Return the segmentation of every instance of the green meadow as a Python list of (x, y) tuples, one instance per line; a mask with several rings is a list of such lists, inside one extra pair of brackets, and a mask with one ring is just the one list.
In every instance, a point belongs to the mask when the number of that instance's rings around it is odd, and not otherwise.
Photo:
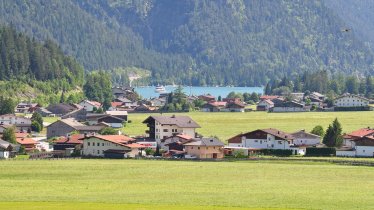
[(374, 209), (374, 167), (346, 166), (315, 162), (266, 161), (214, 162), (144, 160), (112, 160), (76, 159), (74, 160), (24, 160), (0, 161), (0, 184), (2, 192), (0, 199), (0, 209), (144, 209), (169, 209), (173, 210), (202, 209), (278, 209)]
[[(374, 112), (370, 111), (366, 112), (315, 112), (293, 113), (276, 113), (258, 112), (236, 113), (219, 112), (215, 113), (197, 112), (183, 113), (179, 113), (176, 115), (188, 115), (198, 123), (203, 128), (197, 129), (197, 132), (205, 136), (216, 136), (225, 141), (229, 138), (242, 132), (246, 132), (263, 128), (276, 128), (288, 132), (292, 132), (304, 129), (307, 131), (311, 131), (314, 126), (321, 125), (326, 129), (329, 124), (336, 118), (341, 122), (343, 128), (343, 132), (349, 132), (364, 127), (374, 127)], [(122, 130), (129, 135), (139, 135), (143, 134), (147, 128), (142, 122), (151, 114), (136, 114), (130, 113), (129, 118), (132, 122), (127, 124), (127, 126)], [(172, 114), (164, 114), (168, 116)]]

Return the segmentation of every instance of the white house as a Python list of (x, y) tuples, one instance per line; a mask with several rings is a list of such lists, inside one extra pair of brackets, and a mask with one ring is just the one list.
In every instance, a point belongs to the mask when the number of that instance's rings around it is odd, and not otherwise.
[(142, 122), (145, 123), (149, 129), (147, 132), (150, 138), (156, 140), (157, 143), (160, 144), (162, 139), (178, 134), (185, 134), (194, 137), (196, 136), (196, 128), (200, 128), (200, 126), (188, 116), (178, 116), (174, 115), (170, 116), (165, 116), (162, 115), (158, 116), (151, 116)]
[(5, 115), (1, 115), (0, 118), (0, 125), (5, 125), (5, 126), (9, 125), (13, 125), (17, 127), (18, 131), (19, 130), (27, 131), (30, 127), (31, 129), (31, 119), (29, 118), (18, 116), (17, 116), (13, 114), (7, 114)]
[(343, 137), (343, 147), (350, 148), (354, 148), (355, 146), (355, 140), (358, 139), (362, 138), (366, 136), (370, 136), (374, 135), (374, 129), (373, 129), (369, 127), (368, 128), (364, 128), (357, 130), (350, 132), (352, 133), (344, 134)]
[(305, 130), (302, 130), (295, 132), (291, 134), (293, 137), (293, 144), (296, 146), (313, 146), (321, 143), (321, 137), (317, 135), (315, 135), (311, 133), (305, 132)]
[(260, 129), (246, 133), (235, 136), (228, 140), (228, 146), (233, 147), (255, 148), (258, 149), (291, 149), (289, 145), (293, 144), (293, 139), (292, 135), (276, 129), (270, 128), (268, 129)]
[(122, 158), (123, 157), (134, 157), (139, 155), (140, 149), (145, 148), (142, 145), (135, 143), (135, 139), (122, 135), (95, 135), (91, 136), (86, 136), (83, 141), (83, 146), (82, 155), (89, 156), (104, 157), (106, 153), (110, 153), (123, 154)]
[(0, 159), (8, 159), (10, 156), (13, 148), (11, 144), (8, 142), (1, 139), (0, 140)]
[(94, 106), (97, 109), (101, 107), (102, 106), (101, 103), (94, 101), (84, 100), (79, 103), (79, 105), (83, 107), (87, 112), (91, 112), (94, 110)]
[(335, 99), (334, 100), (334, 106), (337, 107), (365, 107), (369, 106), (369, 99), (357, 95), (345, 94)]
[(256, 110), (259, 111), (266, 111), (273, 107), (274, 107), (274, 103), (271, 100), (267, 99), (268, 100), (263, 100), (258, 103), (257, 106)]
[(374, 135), (372, 134), (373, 135), (364, 136), (364, 137), (352, 140), (353, 141), (355, 142), (354, 147), (350, 149), (346, 150), (337, 150), (336, 152), (336, 156), (340, 156), (357, 157), (374, 157)]

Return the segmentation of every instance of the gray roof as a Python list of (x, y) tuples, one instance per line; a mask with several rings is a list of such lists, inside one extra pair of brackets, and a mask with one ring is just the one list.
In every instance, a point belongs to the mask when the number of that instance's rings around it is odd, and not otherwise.
[(151, 116), (146, 119), (143, 123), (147, 123), (150, 118), (152, 118), (156, 121), (163, 125), (177, 125), (178, 127), (185, 128), (200, 128), (200, 125), (199, 125), (188, 116), (177, 116), (173, 115), (171, 116)]
[(303, 131), (305, 130), (302, 130), (295, 132), (291, 134), (293, 137), (298, 138), (315, 138), (313, 139), (321, 138), (320, 136), (310, 133)]
[(78, 131), (99, 131), (105, 127), (106, 126), (88, 126), (84, 125), (83, 126), (79, 126), (73, 127)]
[(224, 146), (224, 142), (223, 144), (222, 142), (215, 138), (195, 138), (193, 142), (187, 143), (183, 145), (188, 146)]
[(5, 149), (7, 149), (9, 147), (10, 143), (1, 139), (0, 140), (0, 148)]

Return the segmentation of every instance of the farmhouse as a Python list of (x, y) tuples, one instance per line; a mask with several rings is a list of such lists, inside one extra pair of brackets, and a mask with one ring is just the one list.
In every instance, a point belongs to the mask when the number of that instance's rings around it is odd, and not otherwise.
[(225, 110), (229, 112), (244, 112), (245, 110), (245, 105), (243, 103), (235, 101), (236, 102), (228, 102), (227, 106), (226, 106)]
[(305, 130), (301, 130), (296, 132), (295, 132), (290, 135), (292, 135), (294, 139), (293, 140), (293, 144), (296, 146), (313, 146), (321, 143), (321, 137), (317, 135), (315, 135), (311, 133), (305, 132)]
[(55, 122), (47, 126), (47, 138), (63, 136), (65, 136), (70, 133), (74, 131), (77, 131), (82, 134), (86, 133), (97, 132), (106, 126), (99, 125), (101, 126), (87, 126), (71, 118), (67, 118), (69, 119), (62, 119)]
[(83, 138), (85, 137), (84, 134), (72, 134), (74, 135), (62, 136), (58, 138), (58, 139), (53, 142), (53, 150), (64, 150), (68, 148), (72, 148), (81, 149), (83, 144)]
[(220, 101), (222, 102), (216, 101), (211, 101), (213, 102), (209, 102), (203, 105), (201, 111), (206, 112), (218, 112), (225, 108), (227, 104), (227, 102)]
[(193, 137), (188, 135), (182, 134), (177, 134), (179, 135), (171, 136), (161, 140), (161, 148), (167, 150), (167, 151), (174, 150), (183, 151), (183, 144), (187, 143), (192, 141)]
[(267, 111), (271, 108), (275, 106), (274, 105), (273, 101), (272, 101), (269, 99), (265, 100), (263, 100), (258, 103), (256, 109), (258, 111)]
[(22, 131), (26, 131), (30, 129), (31, 129), (31, 119), (24, 117), (17, 116), (13, 114), (7, 114), (5, 115), (1, 115), (0, 118), (0, 125), (11, 125), (15, 126), (18, 130)]
[(228, 140), (228, 146), (235, 147), (251, 148), (262, 149), (291, 149), (290, 146), (293, 142), (294, 137), (290, 134), (273, 128), (266, 129), (260, 129), (242, 134), (237, 135), (233, 137)]
[[(78, 107), (77, 106), (72, 104), (61, 103), (59, 104), (50, 105), (45, 109), (49, 111), (49, 115), (61, 116), (78, 109)], [(42, 114), (43, 117), (45, 113), (46, 115), (47, 113), (40, 112), (43, 110), (39, 109), (38, 110), (37, 112)]]
[(282, 103), (275, 103), (274, 107), (270, 108), (270, 111), (273, 112), (302, 112), (309, 111), (309, 109), (308, 108), (304, 106), (305, 105), (296, 101), (286, 101)]
[(114, 158), (135, 157), (141, 154), (141, 150), (145, 147), (136, 143), (135, 139), (122, 135), (93, 135), (84, 137), (83, 142), (83, 147), (82, 154), (85, 156), (90, 156), (103, 157)]
[(351, 140), (353, 142), (354, 147), (352, 148), (347, 148), (349, 149), (344, 148), (344, 147), (336, 151), (336, 156), (340, 156), (357, 157), (374, 157), (374, 136), (372, 133), (371, 135), (363, 136), (363, 137)]
[(368, 107), (369, 105), (369, 99), (366, 98), (361, 96), (348, 94), (344, 94), (344, 95), (334, 99), (334, 106), (339, 108), (342, 107)]
[(224, 157), (224, 143), (215, 138), (201, 138), (197, 139), (193, 139), (193, 141), (188, 143), (183, 144), (185, 149), (186, 155), (188, 155), (192, 157), (196, 157), (202, 159), (207, 158), (220, 159)]
[(155, 139), (158, 144), (160, 144), (162, 139), (178, 134), (185, 134), (194, 137), (196, 136), (195, 128), (200, 128), (200, 126), (188, 116), (178, 116), (174, 115), (170, 116), (164, 116), (151, 116), (142, 122), (146, 124), (149, 129), (150, 130), (146, 131), (151, 139)]
[(369, 127), (368, 128), (364, 128), (354, 131), (350, 133), (346, 134), (343, 135), (343, 147), (354, 148), (355, 146), (355, 142), (354, 140), (362, 138), (366, 136), (374, 135), (374, 129), (373, 129)]
[(79, 105), (83, 107), (87, 112), (91, 112), (95, 110), (93, 109), (99, 109), (102, 105), (101, 103), (94, 101), (84, 100), (80, 102)]
[(123, 119), (125, 121), (127, 121), (128, 117), (128, 112), (126, 111), (106, 111), (105, 113), (112, 116)]
[(17, 105), (15, 109), (16, 112), (19, 113), (33, 113), (36, 109), (40, 107), (40, 105), (36, 103), (26, 103), (22, 102), (18, 104)]
[(13, 145), (8, 142), (1, 139), (0, 140), (0, 159), (7, 159), (11, 157), (13, 149)]
[(79, 108), (79, 109), (74, 110), (60, 117), (63, 119), (72, 118), (73, 118), (77, 120), (78, 121), (84, 121), (86, 120), (86, 116), (88, 112), (84, 109), (83, 108)]
[(36, 148), (37, 142), (31, 138), (17, 138), (16, 140), (18, 144), (19, 144), (25, 148), (25, 150), (29, 152), (34, 150), (38, 148)]

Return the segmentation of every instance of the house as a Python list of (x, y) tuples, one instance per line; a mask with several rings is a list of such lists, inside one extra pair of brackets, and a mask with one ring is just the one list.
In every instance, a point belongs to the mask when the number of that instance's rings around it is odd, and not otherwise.
[[(46, 109), (52, 114), (49, 114), (49, 115), (62, 116), (75, 110), (78, 109), (75, 105), (63, 103), (61, 103), (57, 104), (49, 105)], [(42, 116), (44, 115), (41, 112)], [(38, 112), (40, 111), (42, 110), (38, 110)]]
[(326, 100), (325, 99), (325, 95), (322, 94), (317, 92), (311, 92), (313, 93), (309, 94), (309, 97), (314, 98), (316, 98), (322, 101)]
[(233, 137), (228, 140), (228, 146), (233, 147), (249, 148), (262, 149), (291, 149), (290, 145), (293, 144), (294, 137), (290, 134), (273, 128), (266, 129), (260, 129), (242, 134), (237, 135)]
[(185, 149), (186, 156), (195, 157), (201, 159), (209, 158), (210, 159), (222, 159), (224, 156), (224, 143), (215, 138), (201, 138), (197, 139), (193, 139), (193, 141), (183, 144)]
[(149, 129), (150, 130), (146, 131), (151, 139), (155, 139), (158, 144), (160, 144), (162, 139), (178, 134), (185, 134), (194, 137), (196, 136), (196, 128), (200, 128), (200, 126), (188, 116), (175, 116), (177, 115), (167, 116), (162, 115), (158, 116), (151, 116), (142, 122), (146, 124)]
[(304, 97), (304, 93), (300, 92), (295, 92), (290, 94), (293, 99), (297, 101), (303, 101)]
[(86, 136), (83, 134), (71, 134), (73, 135), (63, 136), (62, 136), (57, 139), (53, 141), (53, 150), (64, 150), (68, 148), (72, 148), (76, 149), (81, 150), (83, 145), (83, 138)]
[(306, 130), (301, 130), (290, 134), (292, 135), (294, 139), (293, 140), (293, 144), (296, 146), (314, 146), (320, 144), (321, 140), (321, 137), (317, 135), (310, 133), (304, 131)]
[(27, 152), (33, 152), (31, 151), (38, 149), (36, 148), (37, 142), (38, 141), (36, 141), (31, 138), (16, 138), (17, 143), (24, 147)]
[(344, 108), (361, 107), (368, 107), (369, 105), (369, 99), (366, 98), (358, 95), (347, 94), (343, 94), (343, 95), (334, 99), (334, 107), (337, 108)]
[(258, 111), (267, 111), (273, 107), (274, 107), (274, 105), (273, 101), (269, 100), (271, 99), (265, 99), (267, 100), (263, 100), (258, 103), (256, 109)]
[(90, 136), (86, 136), (83, 140), (83, 147), (82, 154), (85, 156), (94, 156), (98, 157), (117, 158), (131, 157), (135, 157), (141, 154), (142, 149), (145, 147), (136, 143), (134, 139), (127, 136), (121, 135), (92, 135)]
[(96, 110), (100, 108), (102, 105), (101, 103), (94, 101), (86, 100), (84, 100), (82, 101), (78, 104), (84, 108), (82, 109), (84, 109), (88, 112), (93, 112), (96, 108)]
[(183, 144), (184, 144), (192, 141), (193, 137), (185, 134), (176, 134), (178, 135), (168, 137), (164, 139), (161, 140), (161, 148), (167, 151), (172, 150), (184, 151), (182, 150), (184, 149)]
[(136, 112), (153, 112), (155, 109), (155, 107), (153, 107), (143, 104), (142, 104), (138, 106), (133, 110)]
[(355, 142), (354, 140), (362, 138), (366, 136), (374, 135), (374, 129), (367, 127), (368, 128), (364, 128), (357, 130), (350, 132), (352, 133), (344, 134), (343, 137), (343, 144), (342, 142), (343, 147), (352, 148), (356, 147), (355, 146)]
[(74, 131), (76, 131), (80, 133), (80, 134), (91, 133), (95, 133), (99, 131), (105, 127), (106, 126), (99, 125), (101, 126), (87, 126), (71, 118), (67, 118), (69, 119), (62, 119), (55, 122), (47, 126), (47, 137), (48, 139), (54, 137), (65, 136), (70, 133)]
[(40, 107), (38, 108), (34, 111), (40, 114), (41, 114), (42, 117), (48, 117), (53, 115), (53, 113), (45, 108), (44, 107)]
[(305, 106), (303, 106), (305, 105), (296, 101), (286, 101), (282, 103), (276, 103), (275, 102), (274, 107), (270, 108), (270, 112), (303, 112), (310, 111), (310, 108)]
[(226, 108), (227, 102), (219, 101), (213, 101), (208, 103), (207, 103), (202, 106), (201, 111), (206, 112), (217, 112), (221, 111), (221, 110)]
[(128, 119), (128, 112), (126, 111), (106, 111), (105, 113), (112, 116), (123, 119), (125, 121), (129, 120)]
[(150, 100), (151, 104), (151, 106), (157, 107), (161, 107), (165, 105), (166, 104), (166, 100), (163, 98), (155, 98)]
[(232, 112), (244, 112), (245, 110), (245, 105), (243, 103), (239, 102), (228, 102), (226, 106), (225, 111)]
[(352, 140), (354, 143), (352, 148), (347, 147), (343, 147), (337, 150), (336, 152), (336, 156), (355, 157), (374, 157), (374, 135), (372, 134), (357, 138)]
[(40, 105), (36, 103), (28, 103), (22, 102), (18, 104), (17, 105), (15, 109), (16, 112), (19, 113), (33, 113), (36, 109), (40, 107)]
[(215, 101), (215, 97), (211, 95), (207, 94), (208, 95), (202, 95), (198, 96), (199, 99), (204, 101), (207, 102), (211, 102)]
[(106, 115), (106, 116), (101, 117), (97, 119), (97, 123), (99, 124), (100, 123), (105, 123), (109, 125), (111, 126), (109, 127), (116, 128), (122, 128), (123, 126), (124, 120), (121, 118), (110, 115)]
[(78, 121), (84, 121), (86, 120), (86, 116), (88, 113), (85, 109), (81, 108), (79, 109), (77, 109), (70, 112), (62, 116), (61, 115), (61, 119), (73, 118)]
[(18, 116), (17, 116), (13, 114), (7, 114), (5, 115), (1, 115), (0, 118), (0, 125), (12, 125), (16, 127), (18, 129), (16, 130), (25, 131), (31, 129), (31, 119), (29, 118)]
[(8, 142), (1, 139), (0, 140), (0, 159), (7, 159), (11, 157), (12, 157), (13, 145)]

